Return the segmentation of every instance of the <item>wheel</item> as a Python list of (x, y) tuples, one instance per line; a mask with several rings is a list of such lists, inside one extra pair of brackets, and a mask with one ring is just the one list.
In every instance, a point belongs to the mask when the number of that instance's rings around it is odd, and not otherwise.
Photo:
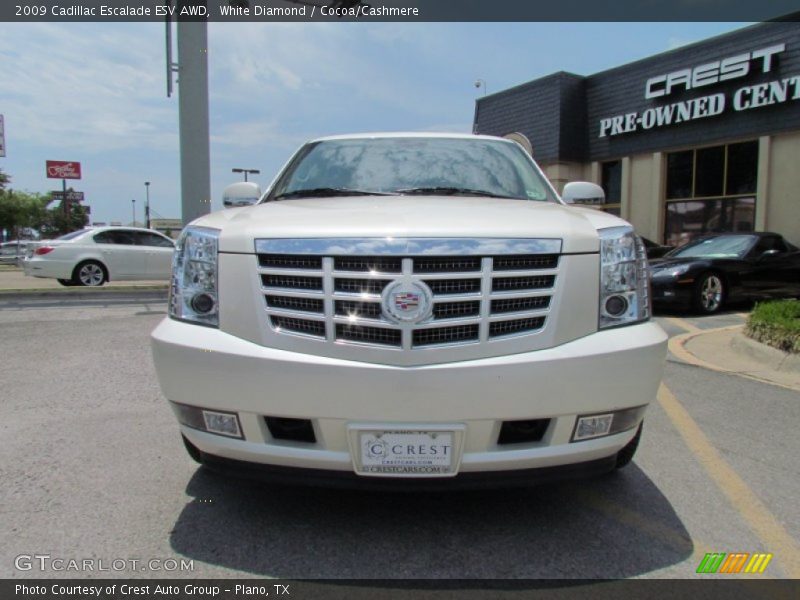
[(60, 279), (60, 278), (56, 280), (63, 286), (68, 287), (74, 286), (76, 284), (70, 279)]
[(202, 452), (195, 446), (183, 435), (182, 436), (183, 442), (187, 452), (193, 460), (199, 464), (202, 464)]
[(76, 285), (94, 287), (103, 285), (108, 279), (106, 271), (103, 265), (95, 261), (86, 261), (76, 266), (73, 276), (73, 280)]
[(704, 314), (711, 314), (716, 312), (722, 307), (725, 297), (725, 288), (721, 276), (715, 273), (707, 273), (699, 278), (695, 285), (693, 300), (694, 307), (700, 312)]
[(632, 460), (638, 447), (642, 432), (643, 423), (640, 423), (636, 433), (632, 440), (618, 452), (615, 467), (616, 469), (620, 469), (628, 465)]

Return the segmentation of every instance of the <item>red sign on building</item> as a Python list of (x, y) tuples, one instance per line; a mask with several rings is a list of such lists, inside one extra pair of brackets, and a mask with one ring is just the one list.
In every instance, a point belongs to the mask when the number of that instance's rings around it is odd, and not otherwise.
[(81, 167), (80, 162), (64, 161), (55, 161), (47, 160), (46, 163), (47, 178), (66, 179), (81, 179)]

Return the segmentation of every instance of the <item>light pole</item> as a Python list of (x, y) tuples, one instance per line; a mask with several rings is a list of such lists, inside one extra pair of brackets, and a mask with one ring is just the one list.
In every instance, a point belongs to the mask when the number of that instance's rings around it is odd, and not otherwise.
[(247, 182), (248, 180), (248, 174), (260, 174), (260, 170), (256, 169), (233, 168), (232, 169), (232, 173), (244, 173), (244, 181)]
[(474, 83), (475, 88), (483, 88), (483, 95), (486, 96), (487, 92), (487, 86), (485, 80), (481, 79), (477, 79)]
[(136, 225), (135, 216), (135, 199), (133, 199), (131, 200), (132, 204), (132, 226), (134, 226)]
[(149, 194), (149, 190), (150, 182), (146, 180), (145, 184), (146, 190), (145, 214), (145, 224), (146, 228), (150, 229), (150, 209)]

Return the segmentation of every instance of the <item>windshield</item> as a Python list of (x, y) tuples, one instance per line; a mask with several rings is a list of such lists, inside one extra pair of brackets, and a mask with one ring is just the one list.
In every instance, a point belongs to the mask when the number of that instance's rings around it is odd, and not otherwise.
[(56, 238), (58, 240), (71, 240), (79, 237), (86, 234), (89, 230), (77, 230), (79, 231), (74, 231)]
[(755, 236), (723, 236), (716, 237), (698, 240), (690, 243), (670, 253), (669, 257), (697, 257), (720, 258), (743, 258), (754, 244), (756, 239)]
[(303, 197), (303, 191), (313, 191), (314, 196), (331, 196), (350, 191), (358, 193), (399, 194), (429, 193), (433, 194), (491, 196), (540, 201), (554, 201), (543, 178), (539, 175), (522, 149), (509, 142), (476, 138), (410, 138), (395, 138), (331, 140), (309, 144), (301, 150), (280, 178), (266, 200), (274, 200), (283, 197)]

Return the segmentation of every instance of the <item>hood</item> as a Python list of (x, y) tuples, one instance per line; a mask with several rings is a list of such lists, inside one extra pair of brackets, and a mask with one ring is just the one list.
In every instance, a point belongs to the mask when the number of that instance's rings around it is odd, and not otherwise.
[(358, 196), (279, 201), (216, 212), (197, 219), (192, 224), (220, 229), (220, 252), (254, 253), (254, 239), (423, 237), (440, 238), (555, 238), (563, 240), (562, 252), (569, 253), (597, 252), (599, 247), (597, 228), (626, 225), (625, 221), (599, 211), (565, 206), (560, 204), (506, 199), (424, 196), (388, 196), (372, 197)]
[(655, 270), (683, 264), (694, 263), (702, 263), (709, 262), (710, 258), (698, 257), (668, 257), (666, 258), (661, 258), (649, 260), (650, 267)]

